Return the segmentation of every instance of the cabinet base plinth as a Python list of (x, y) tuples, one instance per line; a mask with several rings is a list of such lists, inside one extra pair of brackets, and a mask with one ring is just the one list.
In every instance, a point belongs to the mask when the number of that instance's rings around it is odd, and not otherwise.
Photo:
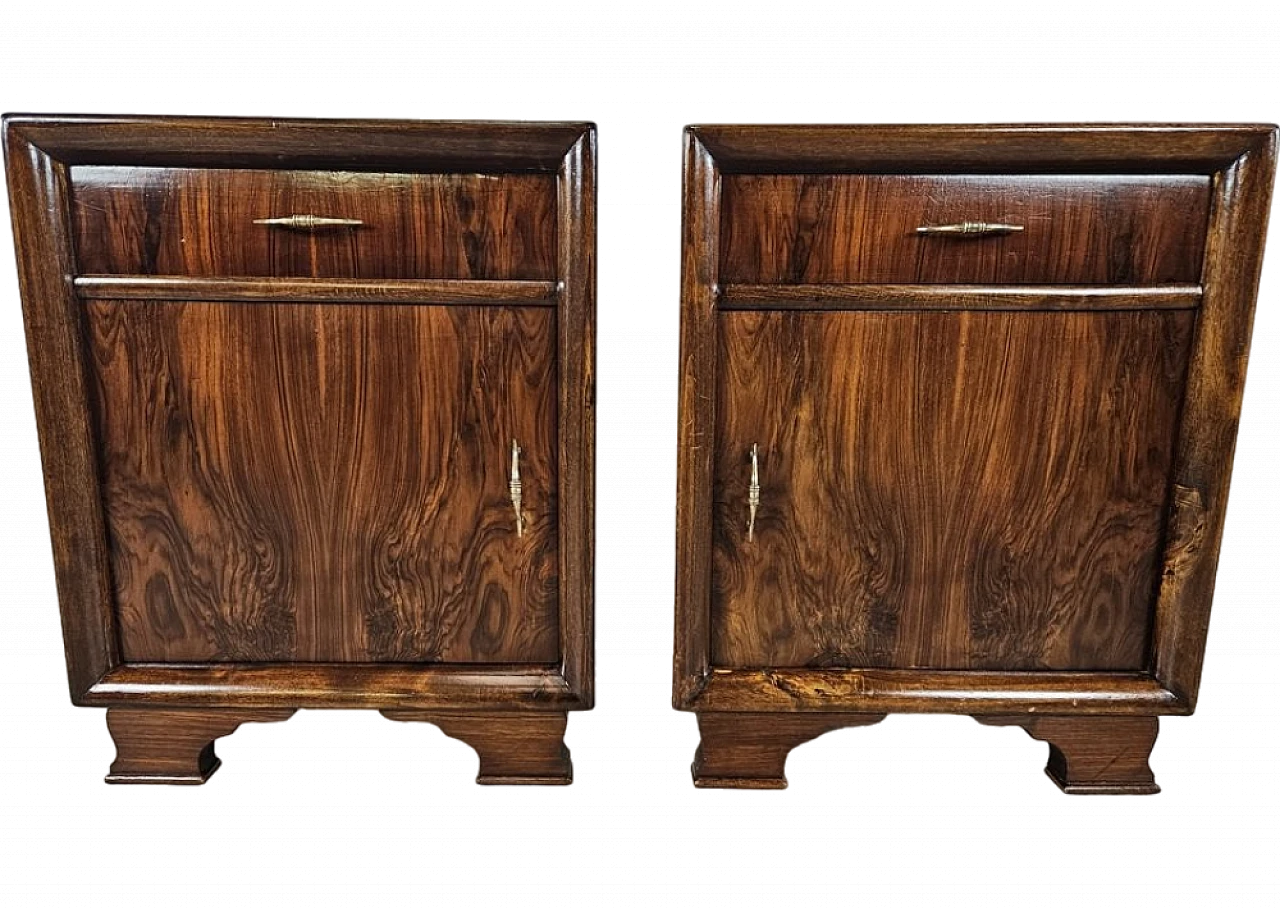
[(235, 709), (217, 708), (199, 709), (113, 708), (107, 711), (107, 724), (117, 748), (117, 757), (104, 781), (113, 784), (168, 784), (191, 785), (203, 784), (222, 765), (214, 750), (215, 739), (231, 734), (244, 722), (272, 722), (287, 720), (296, 711), (292, 709)]
[(480, 764), (476, 782), (482, 785), (567, 785), (573, 782), (573, 770), (570, 753), (563, 740), (567, 724), (567, 713), (512, 714), (508, 713), (463, 715), (404, 709), (382, 710), (383, 715), (392, 720), (426, 722), (436, 725), (446, 735), (466, 743), (478, 753)]
[(985, 726), (1022, 726), (1032, 738), (1049, 743), (1050, 753), (1045, 772), (1066, 794), (1154, 794), (1160, 791), (1148, 763), (1158, 732), (1158, 718), (1148, 716), (1126, 717), (1012, 716), (974, 717)]
[(784, 772), (786, 759), (792, 749), (827, 732), (842, 728), (874, 724), (884, 719), (883, 714), (804, 714), (714, 713), (707, 712), (697, 714), (701, 740), (691, 768), (695, 787), (703, 788), (762, 789), (785, 789), (788, 783)]

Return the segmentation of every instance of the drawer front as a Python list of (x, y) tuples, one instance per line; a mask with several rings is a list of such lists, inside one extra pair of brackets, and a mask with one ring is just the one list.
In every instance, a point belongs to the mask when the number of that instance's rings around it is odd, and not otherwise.
[[(1104, 284), (1132, 285), (1199, 282), (1209, 207), (1210, 183), (1208, 176), (1050, 175), (777, 175), (731, 174), (723, 177), (720, 278), (721, 283), (804, 284), (831, 283)], [(920, 234), (917, 229), (967, 223), (1021, 227), (1014, 232)]]
[[(91, 301), (86, 307), (114, 598), (122, 655), (126, 662), (347, 662), (554, 663), (559, 660), (555, 314), (549, 310), (473, 307)], [(522, 529), (517, 528), (511, 485), (513, 439), (519, 444)]]
[[(1195, 315), (1192, 311), (1086, 313), (776, 313), (733, 312), (721, 314), (714, 498), (711, 649), (713, 664), (728, 667), (842, 667), (1001, 670), (1140, 670), (1146, 666), (1177, 423)], [(751, 490), (754, 445), (758, 494)]]
[[(434, 174), (79, 166), (71, 168), (73, 212), (78, 269), (81, 274), (417, 279), (552, 280), (556, 271), (556, 185), (551, 174)], [(358, 221), (349, 225), (271, 225), (254, 222), (296, 215)]]

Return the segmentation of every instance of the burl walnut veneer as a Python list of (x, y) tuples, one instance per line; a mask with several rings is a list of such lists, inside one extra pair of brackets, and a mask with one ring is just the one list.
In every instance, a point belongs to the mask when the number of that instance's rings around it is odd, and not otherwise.
[(1049, 776), (1069, 793), (1150, 793), (1158, 791), (1147, 762), (1161, 715), (1190, 715), (1197, 696), (1275, 164), (1276, 128), (1271, 126), (693, 127), (686, 132), (682, 306), (675, 707), (697, 712), (702, 741), (692, 771), (699, 787), (782, 788), (788, 750), (834, 728), (872, 724), (892, 712), (961, 713), (990, 725), (1018, 725), (1050, 746)]
[(568, 783), (573, 771), (563, 740), (567, 712), (592, 706), (595, 131), (590, 124), (9, 116), (3, 121), (7, 170), (72, 698), (78, 705), (105, 706), (118, 754), (108, 782), (203, 782), (218, 765), (212, 742), (245, 722), (285, 720), (296, 708), (372, 708), (396, 720), (431, 722), (479, 751), (481, 783)]

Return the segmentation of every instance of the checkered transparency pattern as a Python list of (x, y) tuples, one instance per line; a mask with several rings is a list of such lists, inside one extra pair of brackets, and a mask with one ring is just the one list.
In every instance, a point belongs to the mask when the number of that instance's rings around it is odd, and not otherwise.
[[(673, 262), (677, 235), (680, 163), (678, 133), (683, 119), (893, 119), (966, 120), (990, 118), (1087, 119), (1271, 118), (1280, 113), (1280, 88), (1035, 88), (1001, 87), (945, 88), (443, 88), (217, 88), (79, 88), (0, 88), (0, 110), (72, 111), (82, 113), (402, 114), (414, 117), (543, 118), (591, 118), (602, 125), (600, 165), (600, 317), (609, 328), (651, 327), (672, 322), (673, 308)], [(17, 323), (12, 277), (0, 289), (0, 327)], [(1258, 327), (1280, 315), (1259, 300)]]

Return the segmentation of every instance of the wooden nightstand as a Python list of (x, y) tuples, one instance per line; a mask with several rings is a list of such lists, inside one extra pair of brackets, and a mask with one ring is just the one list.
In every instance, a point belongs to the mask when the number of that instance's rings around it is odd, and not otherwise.
[(567, 712), (592, 706), (595, 131), (590, 124), (268, 120), (12, 116), (4, 124), (9, 185), (73, 701), (104, 707), (119, 751), (109, 782), (203, 782), (217, 765), (212, 742), (244, 722), (284, 720), (297, 708), (373, 708), (394, 719), (433, 722), (480, 752), (480, 782), (568, 783), (573, 770), (563, 740)]
[(874, 723), (890, 712), (962, 713), (994, 725), (1018, 725), (1051, 745), (1050, 776), (1071, 793), (1150, 793), (1158, 790), (1147, 764), (1160, 716), (1190, 714), (1198, 688), (1275, 162), (1276, 128), (1274, 126), (691, 127), (686, 133), (675, 684), (674, 706), (697, 712), (703, 740), (692, 770), (698, 786), (781, 788), (788, 749), (833, 728)]

